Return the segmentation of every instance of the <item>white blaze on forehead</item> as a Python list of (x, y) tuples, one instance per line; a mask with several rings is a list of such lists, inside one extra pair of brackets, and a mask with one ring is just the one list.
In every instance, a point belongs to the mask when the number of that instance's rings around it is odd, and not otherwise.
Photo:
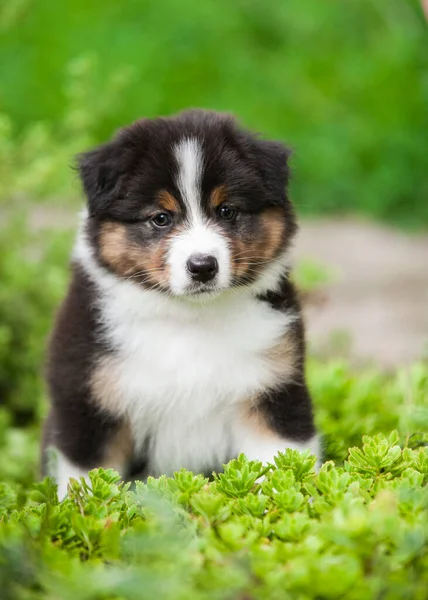
[(203, 166), (203, 154), (201, 146), (199, 142), (196, 138), (183, 138), (174, 148), (174, 155), (178, 165), (178, 171), (177, 186), (184, 202), (189, 212), (189, 216), (192, 221), (201, 219), (201, 210), (200, 206), (201, 192), (201, 182)]
[(177, 235), (172, 237), (168, 254), (168, 263), (170, 267), (170, 287), (175, 294), (183, 294), (192, 283), (191, 277), (187, 268), (187, 261), (195, 254), (213, 255), (217, 260), (219, 269), (216, 281), (217, 287), (221, 289), (227, 287), (231, 278), (230, 253), (227, 240), (223, 234), (204, 218), (201, 205), (201, 185), (203, 170), (203, 153), (200, 141), (195, 138), (188, 137), (181, 140), (173, 149), (175, 159), (178, 167), (177, 186), (188, 213), (187, 226)]

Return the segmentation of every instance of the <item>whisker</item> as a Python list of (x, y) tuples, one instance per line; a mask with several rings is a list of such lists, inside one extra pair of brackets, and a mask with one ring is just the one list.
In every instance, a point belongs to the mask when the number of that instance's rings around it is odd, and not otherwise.
[[(162, 268), (154, 268), (152, 269), (143, 269), (139, 271), (133, 273), (126, 278), (126, 280), (139, 277), (140, 276), (146, 274), (148, 275), (153, 274), (160, 272), (164, 271), (163, 270)], [(124, 274), (126, 275), (130, 270), (129, 270)]]
[(256, 256), (252, 255), (254, 256), (250, 256), (236, 257), (238, 258), (231, 257), (236, 261), (240, 262), (245, 260), (250, 261), (254, 260), (262, 262), (271, 262), (277, 259), (277, 257), (268, 258), (268, 259), (262, 256)]
[(263, 258), (265, 257), (253, 256), (245, 256), (243, 257), (237, 257), (239, 258), (232, 257), (232, 260), (237, 262), (248, 261), (258, 261), (262, 263), (270, 262), (274, 261), (279, 257), (275, 257), (268, 259)]
[(234, 256), (238, 257), (239, 256), (246, 254), (247, 254), (248, 250), (248, 249), (234, 254)]
[(246, 266), (261, 265), (269, 263), (273, 261), (260, 261), (256, 262), (239, 262), (239, 265), (242, 266)]

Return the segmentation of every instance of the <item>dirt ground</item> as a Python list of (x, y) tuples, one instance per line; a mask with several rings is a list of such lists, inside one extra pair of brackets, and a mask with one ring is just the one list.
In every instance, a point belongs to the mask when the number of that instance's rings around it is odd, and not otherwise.
[(296, 244), (296, 258), (310, 258), (333, 268), (337, 275), (336, 280), (326, 286), (322, 295), (322, 301), (309, 304), (306, 309), (307, 336), (315, 351), (326, 351), (335, 332), (345, 331), (350, 339), (350, 356), (359, 361), (369, 361), (383, 368), (388, 368), (409, 363), (428, 355), (428, 236), (412, 236), (370, 223), (352, 220), (304, 221)]
[[(414, 236), (369, 222), (352, 219), (302, 221), (295, 247), (296, 260), (309, 259), (331, 268), (335, 274), (334, 281), (325, 286), (317, 297), (305, 309), (308, 340), (314, 351), (321, 354), (344, 353), (356, 362), (371, 362), (377, 366), (386, 369), (410, 363), (428, 355), (428, 235)], [(48, 211), (42, 207), (33, 211), (30, 217), (31, 224), (36, 229), (61, 225), (67, 228), (77, 226), (77, 216), (66, 211), (53, 208)], [(337, 339), (343, 339), (338, 346)]]

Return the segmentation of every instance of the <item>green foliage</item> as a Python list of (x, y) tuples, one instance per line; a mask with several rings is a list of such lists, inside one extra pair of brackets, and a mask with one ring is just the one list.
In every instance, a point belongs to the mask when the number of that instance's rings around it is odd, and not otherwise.
[(428, 448), (413, 449), (398, 447), (398, 433), (388, 436), (366, 437), (362, 450), (352, 449), (342, 468), (328, 461), (316, 474), (313, 457), (289, 450), (275, 459), (275, 464), (264, 470), (258, 462), (249, 462), (242, 456), (227, 465), (224, 472), (212, 482), (183, 470), (171, 478), (150, 479), (147, 484), (138, 483), (134, 488), (120, 483), (115, 471), (92, 471), (90, 484), (75, 481), (70, 484), (68, 498), (59, 504), (55, 486), (50, 479), (34, 485), (19, 498), (12, 487), (2, 485), (0, 533), (0, 577), (3, 600), (40, 599), (129, 600), (159, 597), (172, 600), (227, 599), (348, 598), (354, 600), (373, 598), (425, 600), (428, 561)]
[[(47, 338), (55, 310), (63, 294), (68, 274), (66, 270), (70, 241), (68, 235), (51, 233), (48, 237), (29, 233), (26, 227), (18, 223), (3, 228), (0, 237), (0, 451), (2, 458), (0, 462), (0, 481), (19, 482), (27, 485), (34, 481), (38, 469), (39, 424), (46, 405), (42, 374)], [(2, 502), (0, 490), (0, 508)]]
[(360, 444), (361, 437), (366, 434), (373, 435), (378, 432), (388, 432), (397, 428), (401, 435), (407, 437), (410, 445), (417, 445), (423, 439), (428, 440), (424, 435), (428, 430), (428, 369), (426, 364), (418, 363), (409, 368), (399, 369), (395, 376), (386, 375), (371, 369), (355, 373), (346, 362), (340, 361), (321, 362), (317, 360), (310, 360), (308, 370), (310, 385), (316, 404), (316, 417), (319, 428), (325, 435), (325, 451), (328, 458), (339, 460), (345, 458), (349, 447)]
[(332, 270), (327, 268), (323, 265), (311, 259), (301, 259), (293, 273), (293, 280), (298, 288), (306, 294), (310, 293), (327, 284), (330, 283), (335, 279), (336, 275)]
[[(55, 195), (59, 195), (61, 199), (55, 198), (53, 202), (65, 204), (79, 197), (78, 179), (73, 177), (70, 168), (76, 154), (95, 144), (95, 138), (90, 134), (89, 127), (92, 121), (89, 97), (94, 73), (97, 67), (97, 62), (89, 57), (84, 58), (74, 60), (67, 66), (65, 92), (65, 104), (66, 110), (62, 119), (58, 124), (48, 121), (35, 121), (29, 124), (22, 133), (17, 132), (9, 116), (0, 115), (0, 201), (8, 205), (11, 199), (34, 198), (41, 200), (51, 199)], [(125, 79), (118, 72), (110, 77), (99, 93), (114, 103), (117, 95), (121, 93)], [(97, 114), (101, 116), (102, 108), (98, 105)]]
[(418, 0), (351, 0), (347, 3), (300, 0), (254, 2), (250, 0), (163, 1), (65, 0), (57, 3), (46, 0), (10, 0), (0, 6), (0, 111), (5, 114), (0, 121), (0, 197), (5, 203), (13, 196), (48, 196), (62, 199), (77, 195), (77, 187), (70, 188), (68, 167), (74, 153), (108, 137), (116, 128), (144, 115), (149, 117), (195, 106), (234, 111), (246, 125), (288, 142), (295, 150), (293, 196), (301, 212), (324, 213), (331, 211), (365, 212), (397, 223), (421, 226), (428, 222), (425, 136), (428, 126), (428, 100), (426, 48), (428, 32)]
[(52, 318), (53, 311), (63, 294), (68, 275), (66, 269), (68, 260), (69, 242), (68, 236), (51, 234), (47, 245), (38, 236), (32, 235), (21, 225), (17, 224), (2, 231), (0, 238), (0, 394), (3, 405), (11, 408), (16, 423), (23, 424), (34, 420), (35, 415), (39, 414), (43, 395), (40, 383), (41, 377), (41, 360), (43, 355), (46, 335)]

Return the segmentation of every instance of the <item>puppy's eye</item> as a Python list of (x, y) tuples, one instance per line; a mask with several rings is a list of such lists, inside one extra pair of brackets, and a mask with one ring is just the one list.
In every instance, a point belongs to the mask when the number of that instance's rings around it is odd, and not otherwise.
[(172, 222), (172, 218), (170, 214), (165, 212), (166, 213), (158, 213), (157, 215), (153, 216), (151, 220), (153, 224), (157, 227), (161, 228), (168, 227)]
[(223, 220), (229, 221), (233, 220), (236, 216), (237, 211), (231, 207), (227, 205), (223, 205), (219, 208), (218, 212), (218, 216)]

